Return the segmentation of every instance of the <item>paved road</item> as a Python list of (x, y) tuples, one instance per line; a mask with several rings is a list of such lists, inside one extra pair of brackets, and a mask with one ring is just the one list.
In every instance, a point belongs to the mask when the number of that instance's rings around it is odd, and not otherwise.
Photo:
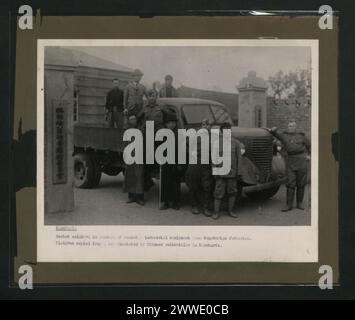
[(281, 212), (280, 210), (284, 204), (285, 194), (285, 189), (283, 186), (280, 190), (272, 199), (259, 203), (253, 202), (244, 198), (237, 208), (239, 215), (239, 219), (234, 219), (223, 213), (220, 219), (216, 221), (201, 215), (193, 215), (190, 211), (187, 190), (185, 186), (183, 187), (182, 198), (182, 207), (180, 211), (169, 210), (163, 211), (158, 211), (158, 199), (159, 189), (156, 185), (146, 196), (148, 201), (144, 209), (136, 204), (126, 204), (127, 195), (122, 192), (123, 182), (123, 176), (111, 177), (103, 175), (100, 185), (97, 189), (75, 189), (75, 210), (71, 212), (51, 214), (47, 214), (45, 219), (46, 224), (51, 225), (260, 225), (264, 226), (303, 225), (310, 225), (311, 221), (310, 207), (310, 197), (309, 186), (307, 190), (304, 203), (307, 208), (305, 211), (297, 210), (286, 213)]

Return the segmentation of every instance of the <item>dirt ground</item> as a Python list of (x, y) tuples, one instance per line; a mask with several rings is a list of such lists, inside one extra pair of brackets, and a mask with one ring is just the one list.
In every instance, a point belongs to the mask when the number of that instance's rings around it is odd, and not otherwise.
[(189, 199), (187, 189), (184, 184), (182, 188), (182, 208), (178, 211), (172, 210), (162, 211), (158, 210), (158, 199), (159, 191), (158, 182), (146, 196), (147, 203), (143, 208), (136, 204), (126, 204), (127, 194), (123, 193), (123, 176), (111, 177), (103, 174), (99, 187), (95, 189), (74, 189), (75, 195), (75, 209), (71, 212), (58, 213), (45, 215), (45, 224), (48, 225), (249, 225), (272, 226), (298, 226), (311, 224), (310, 201), (310, 187), (307, 186), (304, 202), (306, 210), (302, 211), (296, 209), (290, 212), (284, 213), (279, 210), (284, 206), (285, 192), (284, 185), (275, 196), (269, 200), (257, 203), (246, 198), (237, 205), (236, 210), (239, 214), (239, 219), (233, 219), (223, 212), (220, 219), (216, 221), (203, 215), (193, 215), (190, 211)]

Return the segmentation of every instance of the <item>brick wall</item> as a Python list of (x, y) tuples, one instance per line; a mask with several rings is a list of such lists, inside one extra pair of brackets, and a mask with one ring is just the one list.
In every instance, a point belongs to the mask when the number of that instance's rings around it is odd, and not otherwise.
[(309, 138), (311, 135), (311, 106), (309, 101), (305, 99), (303, 100), (297, 100), (293, 99), (285, 100), (279, 100), (275, 101), (273, 98), (268, 98), (267, 103), (267, 127), (278, 127), (282, 129), (286, 129), (289, 120), (294, 119), (296, 120), (299, 131), (303, 131)]

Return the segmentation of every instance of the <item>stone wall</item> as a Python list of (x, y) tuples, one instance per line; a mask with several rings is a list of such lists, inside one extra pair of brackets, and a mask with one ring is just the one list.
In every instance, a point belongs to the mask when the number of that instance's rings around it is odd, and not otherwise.
[(305, 99), (303, 100), (292, 99), (284, 100), (275, 100), (269, 97), (267, 100), (267, 127), (278, 127), (282, 129), (286, 129), (289, 120), (293, 119), (296, 121), (299, 131), (304, 131), (309, 138), (311, 135), (311, 105), (309, 101)]

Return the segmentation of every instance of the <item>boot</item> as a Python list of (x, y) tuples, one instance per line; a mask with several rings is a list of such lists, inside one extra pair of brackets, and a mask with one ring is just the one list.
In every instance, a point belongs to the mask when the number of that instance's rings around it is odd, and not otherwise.
[(293, 205), (295, 189), (291, 188), (287, 188), (286, 202), (286, 206), (282, 209), (282, 213), (283, 212), (291, 211), (293, 209)]
[(128, 198), (129, 197), (126, 203), (128, 204), (135, 203), (136, 201), (136, 196), (133, 194), (129, 193), (129, 194)]
[(228, 212), (229, 216), (233, 217), (234, 218), (238, 218), (238, 216), (234, 211), (234, 209), (236, 198), (235, 196), (230, 196), (228, 202)]
[(192, 210), (191, 208), (191, 212), (195, 215), (201, 214), (200, 213), (200, 211), (198, 206), (197, 205), (193, 205)]
[(215, 220), (219, 219), (220, 215), (220, 211), (221, 203), (223, 201), (219, 200), (215, 200), (214, 203), (214, 212), (212, 216), (213, 219)]
[(180, 204), (180, 202), (174, 202), (171, 204), (171, 208), (177, 211), (179, 211), (181, 207)]
[(137, 196), (137, 204), (141, 206), (145, 206), (145, 202), (146, 204), (144, 197), (145, 196), (141, 194)]
[(202, 213), (207, 217), (211, 217), (213, 214), (210, 210), (208, 206), (206, 206), (202, 209)]
[(168, 202), (164, 202), (160, 207), (159, 210), (166, 210), (170, 208), (170, 207)]
[(301, 210), (305, 210), (304, 206), (303, 205), (304, 191), (304, 187), (298, 187), (297, 190), (297, 196), (296, 194), (297, 202), (297, 208)]

